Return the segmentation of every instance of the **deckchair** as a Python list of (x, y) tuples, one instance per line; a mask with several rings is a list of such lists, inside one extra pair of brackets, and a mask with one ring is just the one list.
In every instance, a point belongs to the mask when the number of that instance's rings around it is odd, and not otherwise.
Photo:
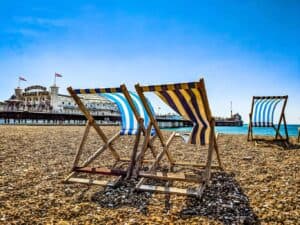
[[(134, 173), (140, 177), (135, 189), (143, 191), (150, 191), (164, 193), (189, 195), (201, 197), (202, 194), (210, 179), (211, 173), (211, 169), (214, 168), (223, 170), (215, 133), (215, 121), (210, 110), (203, 78), (199, 82), (181, 83), (163, 85), (141, 86), (137, 83), (135, 87), (148, 114), (150, 122), (139, 158), (137, 160)], [(196, 146), (203, 145), (208, 146), (207, 160), (205, 164), (198, 164), (195, 162), (180, 162), (175, 160), (171, 153), (170, 149), (172, 140), (176, 137), (176, 132), (172, 132), (167, 140), (164, 137), (153, 114), (150, 109), (145, 97), (145, 92), (153, 92), (175, 111), (184, 118), (193, 122), (194, 125), (188, 141), (188, 143)], [(141, 171), (142, 161), (148, 141), (150, 126), (154, 127), (162, 149), (157, 155), (154, 161), (146, 172)], [(196, 188), (180, 188), (168, 186), (150, 185), (144, 184), (147, 178), (158, 180), (165, 180), (170, 185), (174, 181), (191, 182), (195, 182), (200, 185)], [(182, 172), (172, 172), (175, 166), (202, 167), (204, 170), (203, 176), (192, 175)], [(158, 166), (165, 155), (170, 165), (170, 172), (160, 172)], [(212, 166), (213, 151), (215, 150), (218, 162), (218, 166)]]
[[(248, 141), (253, 140), (260, 140), (253, 137), (253, 127), (269, 127), (275, 130), (275, 140), (282, 140), (288, 143), (289, 139), (286, 121), (285, 114), (285, 110), (288, 98), (288, 96), (253, 96), (251, 108), (251, 111), (249, 115), (248, 137)], [(274, 117), (275, 111), (278, 106), (281, 106), (281, 110), (279, 118), (277, 127), (275, 126), (274, 121)], [(285, 139), (280, 133), (280, 128), (283, 121), (285, 133)]]
[[(71, 172), (64, 181), (69, 182), (75, 182), (89, 184), (95, 184), (105, 186), (115, 186), (124, 176), (128, 179), (131, 177), (132, 171), (135, 161), (138, 146), (141, 134), (145, 134), (147, 125), (149, 122), (149, 118), (147, 115), (137, 94), (128, 91), (124, 84), (119, 87), (115, 88), (76, 89), (74, 91), (71, 86), (67, 89), (70, 94), (87, 120), (85, 130), (75, 156)], [(117, 105), (121, 115), (122, 125), (121, 130), (111, 137), (109, 139), (101, 128), (95, 121), (89, 110), (85, 106), (78, 95), (80, 94), (97, 94), (108, 99)], [(94, 152), (91, 156), (79, 165), (80, 158), (82, 154), (85, 143), (91, 127), (95, 129), (97, 133), (104, 143), (101, 147)], [(135, 135), (135, 140), (130, 159), (126, 158), (120, 158), (120, 156), (113, 146), (113, 142), (123, 135)], [(129, 164), (128, 168), (124, 170), (112, 167), (89, 167), (90, 164), (103, 153), (107, 148), (111, 153), (115, 160), (115, 165), (120, 162), (128, 162)], [(83, 173), (95, 174), (109, 176), (116, 176), (117, 178), (113, 181), (89, 179), (76, 176)], [(151, 140), (148, 144), (147, 149), (150, 148), (154, 158), (156, 155), (152, 143), (155, 137), (155, 133), (153, 129), (150, 132), (152, 136)], [(108, 159), (102, 158), (102, 162)]]

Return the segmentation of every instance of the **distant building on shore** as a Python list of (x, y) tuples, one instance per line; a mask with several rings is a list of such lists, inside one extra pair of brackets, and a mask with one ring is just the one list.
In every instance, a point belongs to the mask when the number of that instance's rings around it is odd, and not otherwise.
[[(34, 85), (22, 89), (19, 87), (15, 88), (14, 94), (7, 100), (3, 102), (0, 102), (0, 111), (6, 113), (16, 112), (20, 114), (25, 114), (22, 112), (57, 114), (70, 114), (66, 116), (82, 114), (77, 105), (71, 96), (62, 94), (59, 94), (59, 86), (53, 85), (47, 89), (46, 87), (38, 85)], [(86, 107), (94, 116), (102, 116), (103, 120), (108, 122), (113, 117), (120, 117), (120, 113), (116, 104), (96, 94), (90, 94), (88, 95), (81, 95), (79, 96)], [(227, 118), (216, 117), (216, 126), (243, 126), (243, 122), (241, 116), (237, 113), (232, 115), (232, 108), (231, 111), (231, 116)], [(168, 113), (170, 114), (156, 115), (156, 118), (167, 123), (172, 124), (168, 127), (175, 126), (169, 121), (176, 121), (175, 127), (179, 127), (179, 121), (184, 119), (177, 115)], [(192, 122), (186, 122), (184, 126), (188, 125), (192, 126)]]
[(216, 126), (243, 126), (243, 122), (242, 118), (240, 114), (236, 113), (236, 114), (231, 115), (231, 117), (225, 118), (219, 117), (215, 117)]
[[(15, 92), (9, 99), (4, 102), (0, 102), (0, 110), (5, 111), (17, 111), (40, 112), (67, 113), (68, 114), (79, 114), (80, 111), (77, 105), (71, 97), (67, 95), (59, 94), (59, 87), (55, 85), (51, 86), (48, 90), (46, 87), (38, 85), (34, 85), (22, 89), (18, 86), (15, 90)], [(90, 110), (92, 114), (97, 115), (119, 115), (117, 105), (100, 96), (91, 94), (92, 95), (82, 96), (80, 97), (86, 107)]]

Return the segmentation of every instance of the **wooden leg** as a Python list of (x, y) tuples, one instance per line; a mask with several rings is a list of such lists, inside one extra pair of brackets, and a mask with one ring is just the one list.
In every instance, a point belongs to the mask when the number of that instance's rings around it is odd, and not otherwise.
[(279, 131), (280, 127), (280, 123), (277, 128), (273, 125), (273, 127), (276, 133), (275, 138), (276, 141), (278, 139), (278, 135), (282, 140), (283, 138)]
[(215, 127), (211, 126), (210, 136), (209, 143), (208, 153), (206, 167), (204, 173), (204, 180), (207, 181), (210, 179), (211, 166), (213, 153), (213, 149), (215, 148), (214, 141), (214, 128)]
[(79, 165), (77, 165), (81, 155), (83, 147), (86, 141), (90, 128), (90, 126), (89, 121), (87, 121), (84, 133), (79, 146), (77, 150), (77, 152), (73, 162), (73, 169), (78, 166)]
[(224, 168), (222, 164), (221, 158), (219, 153), (219, 149), (217, 143), (216, 138), (214, 138), (214, 147), (216, 154), (219, 166), (223, 172)]
[(135, 163), (136, 157), (138, 146), (140, 140), (141, 132), (142, 131), (140, 126), (139, 126), (137, 134), (135, 140), (134, 147), (132, 152), (130, 161), (129, 166), (127, 172), (126, 178), (124, 179), (130, 179)]
[[(247, 140), (250, 141), (250, 135), (252, 135), (252, 118), (250, 113), (249, 115), (249, 119), (248, 132), (248, 136)], [(252, 138), (253, 140), (253, 137)]]
[(136, 177), (138, 176), (138, 173), (142, 164), (146, 150), (147, 150), (150, 138), (152, 126), (150, 123), (148, 127), (146, 130), (146, 131), (143, 144), (142, 143), (142, 148), (140, 152), (137, 157), (136, 162), (135, 168), (134, 168), (133, 172), (133, 176)]
[(149, 147), (154, 158), (158, 155), (157, 154), (155, 150), (155, 147), (153, 145), (154, 140), (156, 139), (157, 135), (154, 135), (150, 140), (148, 145), (148, 149)]
[(289, 137), (287, 127), (285, 115), (283, 113), (283, 119), (285, 131), (287, 143), (289, 143)]

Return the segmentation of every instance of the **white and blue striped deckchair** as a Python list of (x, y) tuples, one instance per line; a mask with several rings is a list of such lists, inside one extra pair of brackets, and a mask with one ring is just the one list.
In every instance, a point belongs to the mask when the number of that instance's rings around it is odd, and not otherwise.
[[(215, 124), (214, 118), (211, 113), (204, 83), (204, 79), (200, 79), (200, 82), (181, 83), (161, 85), (141, 86), (138, 83), (135, 87), (150, 118), (151, 124), (154, 127), (163, 149), (157, 156), (155, 160), (147, 172), (138, 172), (141, 178), (136, 187), (136, 189), (146, 191), (153, 191), (165, 193), (192, 195), (200, 197), (210, 178), (211, 168), (223, 169), (216, 140), (215, 129), (214, 130)], [(183, 162), (175, 161), (171, 155), (169, 148), (173, 139), (176, 136), (174, 131), (166, 141), (164, 138), (155, 118), (152, 113), (148, 103), (143, 92), (153, 92), (180, 115), (186, 119), (193, 122), (193, 128), (188, 143), (198, 146), (207, 144), (208, 148), (207, 160), (205, 164), (197, 164), (197, 159), (193, 162)], [(183, 173), (167, 173), (158, 171), (158, 165), (165, 154), (169, 160), (171, 168), (174, 166), (204, 167), (203, 176), (192, 175)], [(200, 186), (196, 189), (187, 188), (189, 189), (151, 185), (147, 185), (143, 184), (146, 178), (166, 180), (170, 183), (173, 181), (196, 182)], [(213, 152), (215, 151), (219, 166), (212, 166), (212, 158)], [(140, 166), (141, 161), (136, 163), (136, 167)]]
[[(253, 127), (269, 127), (275, 129), (275, 140), (280, 140), (289, 141), (288, 133), (286, 123), (285, 112), (288, 96), (253, 96), (251, 110), (249, 117), (248, 136), (248, 140), (254, 140), (253, 135)], [(275, 109), (280, 106), (281, 110), (277, 126), (277, 128), (274, 123)], [(280, 133), (281, 122), (283, 122), (285, 130), (285, 137), (284, 139)], [(280, 139), (277, 138), (280, 137)]]
[[(69, 86), (68, 90), (80, 109), (87, 119), (86, 128), (81, 142), (78, 149), (74, 160), (71, 174), (64, 180), (67, 182), (75, 182), (92, 184), (96, 184), (104, 186), (111, 185), (109, 186), (115, 185), (124, 175), (128, 180), (131, 176), (133, 167), (134, 167), (140, 136), (141, 135), (146, 133), (149, 122), (149, 118), (138, 95), (132, 92), (129, 92), (124, 84), (116, 88), (105, 88), (83, 89), (73, 89)], [(121, 130), (110, 138), (107, 137), (83, 103), (78, 95), (85, 95), (88, 94), (97, 94), (111, 101), (117, 105), (121, 116)], [(79, 160), (82, 153), (82, 149), (87, 137), (89, 130), (92, 125), (100, 137), (104, 141), (104, 145), (99, 148), (96, 152), (85, 161), (79, 165)], [(104, 167), (88, 167), (99, 155), (103, 153), (106, 149), (110, 150), (116, 162), (124, 162), (128, 161), (129, 165), (127, 170), (123, 170)], [(122, 135), (135, 135), (135, 141), (130, 159), (121, 159), (119, 155), (112, 145), (115, 140)], [(79, 172), (86, 173), (91, 173), (116, 176), (118, 177), (114, 182), (110, 182), (102, 180), (95, 180), (73, 177)], [(146, 148), (150, 148), (154, 157), (156, 156), (151, 141)], [(154, 140), (155, 132), (153, 128), (150, 133), (150, 134)], [(152, 106), (150, 111), (154, 112)]]

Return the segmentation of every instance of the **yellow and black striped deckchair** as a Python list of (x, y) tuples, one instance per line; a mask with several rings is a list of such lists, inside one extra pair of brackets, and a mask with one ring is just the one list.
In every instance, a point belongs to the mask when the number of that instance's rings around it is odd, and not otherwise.
[[(216, 168), (223, 169), (216, 140), (215, 129), (215, 122), (210, 110), (203, 78), (199, 82), (183, 83), (148, 86), (141, 86), (138, 84), (135, 86), (136, 90), (140, 97), (151, 121), (149, 126), (153, 126), (157, 134), (163, 149), (156, 157), (148, 172), (141, 172), (141, 167), (144, 148), (141, 152), (142, 157), (137, 159), (135, 173), (142, 177), (135, 188), (140, 190), (182, 194), (201, 196), (206, 185), (210, 178), (211, 168)], [(150, 109), (145, 97), (144, 92), (153, 92), (163, 100), (168, 105), (184, 118), (193, 122), (193, 128), (189, 138), (188, 143), (198, 145), (208, 145), (208, 151), (207, 160), (205, 165), (201, 165), (191, 162), (176, 162), (173, 158), (169, 149), (171, 142), (176, 135), (174, 131), (166, 141)], [(168, 157), (171, 167), (177, 166), (205, 167), (203, 177), (194, 177), (192, 178), (182, 173), (162, 173), (157, 170), (158, 165), (164, 155)], [(169, 187), (149, 185), (145, 185), (144, 182), (146, 178), (166, 180), (174, 180), (192, 182), (196, 182), (200, 184), (197, 190), (188, 188), (189, 189), (184, 189), (173, 187)], [(213, 152), (215, 150), (219, 166), (212, 166), (212, 160)], [(147, 146), (147, 139), (145, 139), (143, 146)]]
[[(146, 133), (149, 119), (145, 110), (144, 112), (142, 103), (137, 94), (134, 93), (127, 90), (126, 86), (124, 84), (119, 87), (115, 88), (76, 89), (68, 88), (68, 90), (87, 120), (85, 131), (76, 153), (71, 173), (69, 175), (65, 180), (67, 182), (74, 182), (90, 184), (96, 184), (104, 186), (113, 186), (123, 177), (130, 178), (134, 167), (138, 145), (140, 141), (140, 135)], [(110, 138), (106, 136), (104, 132), (98, 124), (97, 125), (92, 115), (83, 103), (78, 95), (86, 95), (88, 94), (97, 94), (115, 103), (120, 111), (122, 122), (121, 130)], [(83, 162), (79, 164), (79, 160), (82, 155), (83, 147), (86, 141), (91, 126), (94, 128), (104, 144), (100, 147), (88, 158)], [(120, 157), (120, 156), (113, 146), (113, 142), (118, 139), (122, 135), (135, 135), (135, 140), (130, 159)], [(129, 164), (127, 170), (122, 170), (113, 166), (111, 167), (92, 167), (89, 165), (107, 149), (111, 152), (115, 160), (115, 165), (120, 162), (128, 162)], [(113, 182), (106, 180), (89, 179), (76, 176), (79, 174), (85, 173), (109, 176), (118, 176)], [(148, 145), (154, 157), (156, 156), (154, 149), (152, 145), (152, 141), (150, 141)], [(150, 131), (151, 140), (155, 139), (155, 132)]]

